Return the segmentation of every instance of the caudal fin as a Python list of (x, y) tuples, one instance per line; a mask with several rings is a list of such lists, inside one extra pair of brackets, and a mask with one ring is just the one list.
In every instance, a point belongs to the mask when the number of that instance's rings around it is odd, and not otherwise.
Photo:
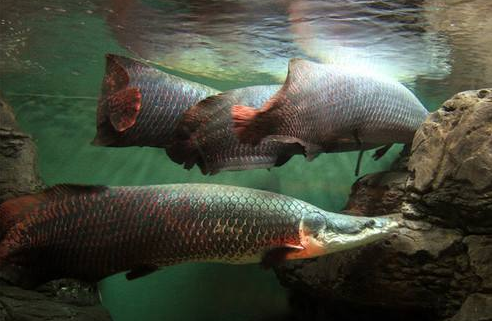
[(262, 111), (251, 107), (239, 105), (234, 105), (231, 109), (231, 115), (233, 123), (233, 131), (242, 143), (249, 143), (255, 145), (259, 144), (262, 139), (272, 133), (275, 124), (269, 121), (266, 115)]
[(143, 68), (141, 63), (132, 59), (115, 55), (109, 54), (106, 57), (106, 71), (102, 85), (102, 93), (98, 103), (97, 114), (97, 133), (93, 143), (94, 145), (105, 146), (112, 146), (118, 137), (118, 134), (132, 127), (135, 123), (141, 108), (141, 102), (142, 98), (140, 90), (134, 87), (128, 87), (130, 82), (130, 75), (129, 70), (132, 68)]
[(38, 194), (34, 194), (10, 199), (0, 204), (0, 239), (2, 239), (7, 231), (17, 223), (23, 220), (23, 219), (32, 208), (42, 201), (42, 198)]

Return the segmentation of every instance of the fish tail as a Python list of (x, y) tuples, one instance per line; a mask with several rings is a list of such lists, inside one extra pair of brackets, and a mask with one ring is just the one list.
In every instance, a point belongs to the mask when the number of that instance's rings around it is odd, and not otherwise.
[(188, 140), (181, 140), (183, 141), (178, 141), (166, 147), (166, 152), (169, 158), (176, 163), (183, 165), (185, 169), (191, 169), (196, 164), (200, 163), (200, 157), (196, 147)]
[(86, 194), (101, 193), (107, 190), (107, 187), (98, 185), (92, 186), (61, 184), (46, 189), (39, 193), (22, 196), (10, 199), (0, 204), (0, 267), (10, 253), (18, 246), (16, 238), (19, 234), (16, 229), (22, 228), (29, 218), (29, 215), (38, 214), (37, 210), (41, 204), (56, 198), (62, 198), (82, 193)]
[(137, 68), (142, 64), (131, 59), (110, 54), (106, 54), (106, 70), (102, 85), (102, 94), (98, 102), (97, 115), (97, 135), (91, 144), (101, 146), (111, 146), (118, 139), (118, 134), (132, 127), (136, 122), (137, 117), (140, 111), (142, 102), (142, 96), (139, 88), (128, 86), (130, 82), (129, 68)]
[(265, 137), (272, 134), (275, 124), (269, 120), (268, 115), (262, 112), (262, 109), (258, 110), (251, 107), (239, 105), (234, 105), (231, 110), (231, 114), (233, 122), (233, 131), (241, 142), (256, 145)]
[(9, 233), (16, 224), (24, 220), (25, 216), (41, 201), (41, 197), (37, 194), (32, 195), (20, 196), (6, 201), (0, 204), (0, 266), (2, 266), (9, 254), (15, 246), (15, 241), (9, 237)]
[(172, 144), (166, 147), (166, 153), (173, 161), (179, 164), (183, 164), (185, 169), (190, 169), (197, 165), (203, 174), (212, 174), (213, 170), (206, 165), (206, 156), (202, 149), (204, 142), (203, 138), (208, 136), (210, 132), (216, 130), (216, 122), (223, 120), (221, 124), (225, 125), (230, 119), (227, 111), (224, 116), (224, 106), (227, 102), (227, 94), (221, 93), (207, 97), (188, 109), (183, 115), (175, 131)]

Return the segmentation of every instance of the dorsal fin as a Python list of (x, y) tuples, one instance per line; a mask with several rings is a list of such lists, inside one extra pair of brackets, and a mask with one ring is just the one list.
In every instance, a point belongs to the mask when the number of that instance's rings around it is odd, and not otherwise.
[(315, 68), (317, 64), (313, 62), (300, 58), (292, 58), (289, 62), (288, 69), (288, 73), (286, 79), (285, 84), (290, 83), (288, 84), (298, 81), (300, 75), (312, 72), (314, 67)]
[(90, 185), (68, 184), (58, 184), (44, 190), (43, 192), (36, 195), (43, 196), (45, 200), (55, 196), (59, 196), (63, 195), (72, 194), (77, 195), (75, 194), (92, 193), (99, 193), (103, 192), (109, 188), (107, 186), (99, 185)]
[(207, 97), (188, 109), (183, 115), (181, 120), (179, 123), (176, 131), (178, 136), (182, 140), (189, 139), (191, 135), (201, 127), (206, 125), (212, 118), (216, 113), (220, 112), (224, 109), (223, 106), (224, 99), (228, 97), (228, 93), (227, 92), (221, 93)]
[(304, 59), (298, 58), (293, 58), (289, 61), (287, 77), (285, 81), (280, 90), (265, 103), (261, 109), (261, 111), (271, 111), (280, 108), (284, 107), (285, 103), (285, 99), (291, 94), (296, 95), (298, 90), (304, 83), (309, 77), (305, 75), (313, 72), (313, 70), (316, 70), (317, 64), (313, 62)]
[[(203, 168), (204, 161), (200, 152), (200, 147), (196, 140), (196, 135), (206, 135), (206, 127), (217, 113), (223, 112), (224, 108), (223, 102), (225, 97), (227, 97), (227, 93), (221, 93), (207, 97), (188, 109), (183, 115), (175, 131), (173, 143), (166, 147), (166, 153), (173, 161), (180, 164), (184, 164), (185, 169), (191, 169), (195, 164), (201, 167), (202, 173), (207, 174), (207, 170)], [(199, 134), (203, 129), (204, 133)]]

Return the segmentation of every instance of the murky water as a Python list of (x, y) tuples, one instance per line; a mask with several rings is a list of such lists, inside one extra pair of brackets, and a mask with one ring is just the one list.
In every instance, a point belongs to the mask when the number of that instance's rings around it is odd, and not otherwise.
[[(355, 153), (323, 155), (308, 164), (300, 155), (279, 169), (224, 173), (210, 177), (202, 176), (198, 170), (186, 171), (170, 161), (162, 150), (146, 148), (111, 149), (89, 146), (95, 132), (95, 110), (104, 68), (104, 54), (110, 52), (147, 59), (162, 66), (164, 70), (223, 90), (254, 84), (281, 83), (286, 75), (288, 59), (302, 57), (323, 62), (344, 64), (388, 74), (409, 86), (430, 110), (457, 91), (492, 86), (492, 59), (490, 53), (492, 38), (492, 2), (487, 0), (458, 1), (420, 0), (377, 1), (347, 0), (319, 1), (286, 0), (198, 1), (103, 0), (77, 1), (50, 0), (46, 1), (4, 0), (0, 3), (0, 92), (13, 106), (24, 129), (33, 135), (38, 145), (41, 174), (48, 185), (62, 182), (125, 185), (189, 182), (213, 182), (262, 188), (294, 196), (331, 210), (342, 209), (354, 179)], [(118, 275), (101, 283), (103, 301), (117, 321), (141, 319), (148, 320), (250, 320), (280, 318), (288, 313), (287, 295), (271, 271), (265, 272), (254, 266), (227, 266), (208, 264), (187, 264), (168, 268), (140, 280), (128, 282)], [(386, 157), (376, 163), (367, 156), (362, 163), (363, 173), (387, 169), (400, 149), (395, 146)]]

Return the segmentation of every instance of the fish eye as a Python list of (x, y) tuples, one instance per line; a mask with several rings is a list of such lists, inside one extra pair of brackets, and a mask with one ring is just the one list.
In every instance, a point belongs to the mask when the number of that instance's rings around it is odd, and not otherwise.
[(369, 220), (364, 223), (364, 227), (366, 228), (370, 228), (374, 227), (374, 226), (376, 223), (374, 219), (371, 219)]
[(306, 230), (315, 237), (316, 237), (320, 234), (319, 233), (321, 230), (326, 228), (326, 222), (323, 216), (320, 215), (316, 213), (314, 213), (314, 214), (310, 216), (303, 219), (304, 225)]

